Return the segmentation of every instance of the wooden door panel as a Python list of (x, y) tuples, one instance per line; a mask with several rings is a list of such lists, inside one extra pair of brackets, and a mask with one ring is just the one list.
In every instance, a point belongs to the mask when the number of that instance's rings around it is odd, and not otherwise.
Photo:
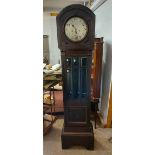
[(87, 124), (87, 111), (86, 107), (71, 107), (67, 109), (67, 114), (68, 112), (67, 119), (67, 124), (70, 126), (80, 126), (78, 125), (83, 126)]

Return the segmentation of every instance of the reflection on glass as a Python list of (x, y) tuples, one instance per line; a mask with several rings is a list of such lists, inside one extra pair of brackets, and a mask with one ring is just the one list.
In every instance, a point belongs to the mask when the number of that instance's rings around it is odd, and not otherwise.
[(79, 61), (78, 58), (79, 57), (74, 57), (73, 60), (73, 67), (78, 66)]
[(71, 67), (71, 58), (66, 58), (66, 65), (67, 67)]
[(69, 69), (66, 70), (67, 78), (67, 95), (70, 96), (72, 94), (71, 89), (71, 70)]
[(86, 96), (87, 88), (87, 84), (86, 86), (87, 80), (86, 82), (87, 76), (87, 69), (83, 68), (81, 68), (81, 87), (82, 97), (85, 97)]

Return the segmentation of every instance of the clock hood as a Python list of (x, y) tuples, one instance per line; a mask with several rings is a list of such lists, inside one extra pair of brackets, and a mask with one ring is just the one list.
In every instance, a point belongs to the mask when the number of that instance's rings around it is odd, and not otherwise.
[[(63, 51), (68, 50), (93, 50), (95, 34), (95, 15), (89, 8), (79, 4), (73, 4), (66, 7), (60, 12), (56, 18), (57, 24), (57, 31), (58, 45), (59, 49)], [(84, 39), (79, 42), (73, 42), (66, 37), (65, 32), (65, 23), (66, 23), (68, 19), (72, 18), (73, 17), (79, 17), (83, 19), (87, 24), (88, 26), (88, 31), (87, 35)]]

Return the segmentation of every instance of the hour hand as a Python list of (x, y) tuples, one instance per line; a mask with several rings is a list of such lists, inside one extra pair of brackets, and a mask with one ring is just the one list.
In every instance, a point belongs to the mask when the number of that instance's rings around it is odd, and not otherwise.
[(77, 35), (77, 29), (75, 27), (75, 32)]
[(76, 35), (77, 33), (77, 29), (73, 24), (72, 27), (74, 28)]

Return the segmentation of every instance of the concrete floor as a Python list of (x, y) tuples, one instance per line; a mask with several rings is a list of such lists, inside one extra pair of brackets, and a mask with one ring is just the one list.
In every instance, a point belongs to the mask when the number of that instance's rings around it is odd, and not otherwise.
[(43, 145), (44, 149), (43, 150), (44, 155), (112, 155), (112, 144), (109, 140), (109, 139), (112, 135), (112, 129), (108, 128), (102, 129), (104, 128), (100, 128), (94, 129), (94, 135), (95, 139), (94, 146), (94, 150), (92, 151), (88, 150), (84, 147), (80, 146), (76, 146), (72, 147), (69, 149), (62, 150), (61, 147), (61, 131), (63, 124), (63, 119), (57, 119), (55, 123), (54, 122), (53, 127), (51, 131), (51, 132), (44, 136), (44, 140)]

